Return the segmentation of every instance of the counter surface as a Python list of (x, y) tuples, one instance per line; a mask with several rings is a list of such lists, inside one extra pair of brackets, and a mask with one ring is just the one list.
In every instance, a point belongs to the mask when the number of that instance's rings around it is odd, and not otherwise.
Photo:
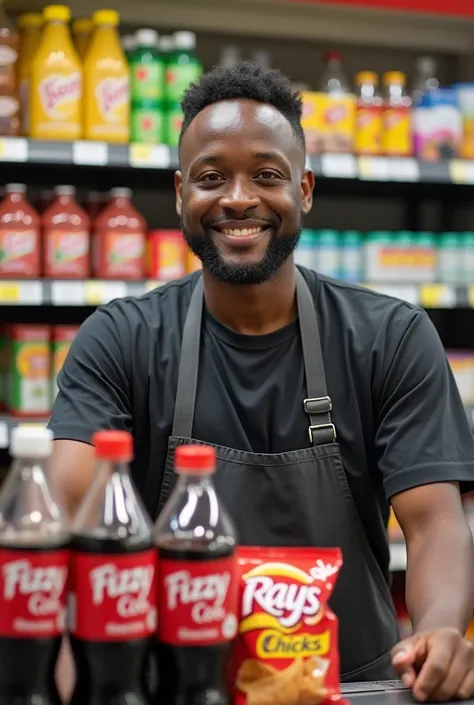
[[(348, 683), (341, 685), (341, 690), (345, 698), (349, 699), (353, 705), (412, 705), (416, 702), (413, 698), (409, 689), (404, 688), (403, 684), (399, 681), (378, 681), (374, 682)], [(474, 705), (474, 698), (464, 702), (468, 705)]]

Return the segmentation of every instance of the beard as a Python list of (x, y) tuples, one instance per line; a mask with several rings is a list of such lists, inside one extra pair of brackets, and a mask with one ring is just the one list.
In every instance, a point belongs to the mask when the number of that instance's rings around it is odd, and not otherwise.
[(272, 235), (264, 255), (260, 261), (252, 264), (239, 264), (228, 262), (222, 256), (210, 235), (206, 233), (197, 235), (189, 232), (181, 222), (181, 228), (186, 242), (191, 251), (200, 259), (203, 265), (215, 279), (228, 284), (247, 285), (260, 285), (271, 279), (293, 253), (299, 241), (302, 229), (302, 222), (294, 234), (280, 235)]

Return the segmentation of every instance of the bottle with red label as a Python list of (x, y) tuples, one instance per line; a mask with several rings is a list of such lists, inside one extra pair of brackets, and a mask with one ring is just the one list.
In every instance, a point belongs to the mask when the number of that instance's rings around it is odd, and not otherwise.
[(6, 184), (5, 189), (5, 196), (0, 205), (0, 277), (31, 278), (40, 277), (40, 218), (37, 212), (26, 200), (26, 186), (22, 184)]
[(94, 234), (93, 247), (93, 272), (96, 277), (106, 279), (143, 279), (145, 269), (146, 221), (131, 203), (132, 191), (128, 188), (115, 188), (110, 191), (110, 202), (97, 217), (93, 229)]
[(56, 278), (83, 279), (89, 277), (90, 271), (90, 247), (89, 218), (86, 212), (77, 202), (75, 198), (76, 189), (70, 185), (56, 186), (54, 191), (55, 197), (53, 201), (43, 214), (42, 220), (44, 266), (44, 276)]
[(44, 427), (23, 425), (12, 430), (10, 450), (13, 460), (12, 467), (0, 493), (0, 703), (59, 705), (60, 701), (54, 679), (54, 673), (65, 624), (67, 586), (69, 537), (66, 520), (51, 491), (44, 465), (52, 449), (53, 433)]
[(95, 477), (74, 519), (72, 533), (69, 590), (69, 630), (77, 677), (71, 705), (132, 703), (136, 705), (144, 705), (150, 701), (146, 673), (152, 635), (156, 629), (156, 551), (153, 546), (151, 522), (136, 491), (129, 472), (129, 463), (132, 459), (132, 437), (128, 432), (107, 430), (96, 433), (93, 438), (97, 462)]
[(174, 491), (160, 514), (155, 527), (155, 541), (158, 548), (158, 626), (155, 652), (158, 670), (158, 691), (156, 701), (168, 705), (222, 705), (230, 700), (226, 686), (226, 672), (231, 643), (237, 632), (237, 626), (236, 533), (231, 520), (216, 495), (212, 479), (216, 466), (215, 450), (211, 447), (200, 445), (178, 446), (175, 452), (175, 468), (178, 478)]

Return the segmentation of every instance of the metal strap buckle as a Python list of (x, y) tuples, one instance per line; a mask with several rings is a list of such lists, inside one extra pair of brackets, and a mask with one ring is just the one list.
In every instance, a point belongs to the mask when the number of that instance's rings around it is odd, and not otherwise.
[(308, 429), (309, 437), (311, 443), (314, 444), (314, 438), (313, 433), (320, 429), (327, 429), (332, 431), (332, 440), (328, 441), (333, 443), (337, 440), (337, 435), (335, 426), (332, 422), (328, 424), (314, 425), (310, 425)]
[(308, 398), (304, 400), (304, 408), (305, 412), (309, 415), (314, 415), (322, 413), (330, 413), (332, 410), (332, 404), (331, 400), (329, 396), (317, 398)]

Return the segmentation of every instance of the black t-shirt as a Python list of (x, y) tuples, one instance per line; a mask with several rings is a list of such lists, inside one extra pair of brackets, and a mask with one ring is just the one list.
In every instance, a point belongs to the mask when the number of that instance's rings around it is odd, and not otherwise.
[[(402, 491), (432, 482), (459, 481), (463, 491), (474, 489), (474, 439), (451, 371), (437, 333), (425, 312), (416, 306), (356, 286), (336, 281), (301, 268), (313, 296), (319, 325), (328, 390), (333, 404), (333, 417), (347, 478), (372, 548), (386, 574), (389, 560), (386, 532), (390, 497)], [(56, 438), (90, 442), (92, 433), (103, 428), (132, 430), (135, 443), (134, 479), (141, 493), (148, 473), (162, 475), (173, 418), (182, 333), (196, 273), (140, 297), (117, 300), (100, 308), (82, 324), (58, 379), (59, 392), (50, 424)], [(203, 318), (198, 389), (193, 434), (194, 439), (257, 453), (276, 453), (309, 447), (308, 420), (303, 408), (306, 388), (298, 321), (268, 335), (248, 336), (234, 332), (205, 312)], [(159, 497), (144, 496), (149, 511), (154, 512)], [(288, 506), (289, 513), (299, 508)]]

